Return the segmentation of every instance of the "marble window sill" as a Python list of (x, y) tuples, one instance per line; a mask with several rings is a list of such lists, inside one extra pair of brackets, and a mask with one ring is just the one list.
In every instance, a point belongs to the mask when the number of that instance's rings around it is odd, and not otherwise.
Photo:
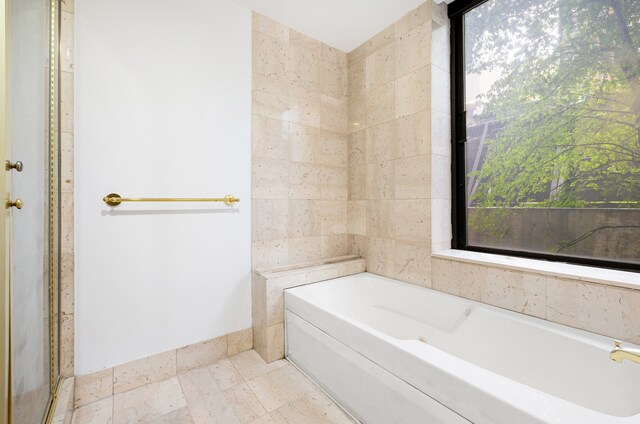
[(621, 287), (640, 291), (640, 273), (609, 269), (532, 259), (462, 250), (448, 249), (432, 253), (433, 258), (472, 263), (483, 265), (522, 271), (565, 278), (604, 285)]

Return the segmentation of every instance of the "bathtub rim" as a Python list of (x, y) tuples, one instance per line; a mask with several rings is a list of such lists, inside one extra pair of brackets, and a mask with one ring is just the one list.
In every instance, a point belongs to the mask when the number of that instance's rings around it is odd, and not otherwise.
[[(412, 359), (428, 363), (433, 370), (454, 378), (459, 384), (468, 385), (470, 389), (489, 394), (497, 401), (525, 414), (539, 419), (546, 423), (564, 423), (578, 421), (586, 423), (629, 424), (640, 424), (640, 412), (634, 415), (624, 416), (610, 415), (563, 399), (457, 357), (445, 351), (413, 339), (398, 339), (335, 310), (304, 292), (312, 291), (315, 284), (336, 284), (345, 279), (370, 278), (381, 280), (418, 290), (426, 289), (437, 295), (465, 301), (478, 308), (545, 329), (560, 335), (567, 336), (600, 349), (610, 349), (609, 344), (605, 342), (606, 337), (578, 329), (465, 298), (370, 273), (366, 272), (285, 290), (285, 308), (354, 350), (358, 351), (355, 347), (338, 338), (331, 332), (311, 321), (305, 313), (300, 311), (298, 305), (292, 309), (287, 306), (300, 301), (307, 307), (314, 308), (322, 314), (334, 317), (342, 325), (348, 325), (362, 333), (379, 340), (385, 345), (409, 355)], [(437, 388), (427, 384), (415, 384), (406, 376), (382, 364), (379, 358), (370, 357), (360, 351), (362, 355), (386, 369), (407, 383), (419, 388), (426, 394), (444, 405), (450, 405)], [(494, 395), (486, 381), (494, 383), (493, 390), (498, 386), (499, 396)], [(548, 414), (550, 408), (554, 413)], [(473, 420), (473, 415), (467, 419)]]

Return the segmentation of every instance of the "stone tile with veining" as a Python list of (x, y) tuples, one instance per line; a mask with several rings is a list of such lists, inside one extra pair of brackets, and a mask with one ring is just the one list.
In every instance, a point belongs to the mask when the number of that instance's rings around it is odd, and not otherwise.
[(315, 389), (314, 385), (292, 365), (286, 365), (277, 369), (262, 375), (248, 382), (252, 390), (268, 411), (272, 411), (287, 403), (299, 398), (302, 395)]
[(399, 241), (395, 241), (395, 262), (394, 266), (395, 278), (403, 281), (427, 287), (431, 287), (431, 250), (429, 246)]
[(319, 167), (319, 173), (320, 195), (322, 200), (335, 200), (346, 201), (348, 198), (348, 169), (345, 167), (337, 166), (323, 165)]
[(347, 117), (348, 119), (348, 132), (354, 132), (362, 130), (366, 125), (366, 111), (367, 103), (366, 101), (367, 97), (363, 95), (363, 97), (356, 99), (349, 98), (348, 103)]
[(314, 162), (320, 164), (335, 166), (347, 166), (348, 144), (348, 137), (345, 131), (340, 132), (336, 132), (329, 130), (320, 130), (318, 133), (317, 148), (315, 149)]
[(289, 75), (288, 79), (293, 85), (317, 92), (320, 91), (320, 73), (321, 57), (320, 52), (308, 49), (304, 47), (293, 44), (289, 48)]
[(189, 407), (195, 424), (247, 424), (267, 414), (267, 412), (249, 388), (245, 382), (234, 387), (221, 392), (214, 393), (204, 398), (189, 403)]
[(290, 163), (287, 161), (274, 160), (259, 158), (252, 158), (252, 198), (277, 199), (289, 199), (289, 186), (288, 181), (290, 173)]
[(319, 236), (296, 238), (291, 238), (289, 242), (290, 246), (290, 255), (289, 259), (290, 263), (298, 263), (311, 261), (321, 258), (321, 237)]
[(399, 118), (429, 109), (431, 106), (430, 88), (432, 87), (431, 80), (431, 72), (429, 66), (425, 66), (402, 77), (395, 82), (395, 117)]
[(395, 238), (396, 232), (396, 208), (395, 201), (391, 200), (366, 200), (365, 222), (366, 234), (370, 237), (376, 237), (390, 239)]
[(317, 92), (300, 86), (290, 85), (290, 120), (295, 123), (302, 124), (314, 127), (319, 127), (321, 118), (321, 101), (320, 94)]
[(277, 240), (252, 241), (252, 268), (261, 267), (267, 267), (280, 266), (289, 263), (289, 239), (281, 239)]
[(291, 29), (289, 31), (289, 39), (292, 46), (304, 48), (319, 54), (320, 56), (322, 53), (322, 43), (319, 41), (305, 34), (295, 30)]
[(429, 21), (422, 24), (410, 31), (396, 38), (395, 45), (395, 56), (396, 78), (398, 78), (408, 74), (427, 65), (431, 62), (431, 22)]
[(397, 159), (395, 162), (395, 199), (427, 199), (431, 197), (431, 170), (432, 158), (429, 154)]
[(546, 284), (544, 276), (494, 268), (487, 268), (484, 274), (485, 278), (483, 292), (480, 300), (485, 303), (518, 312), (542, 318), (546, 318)]
[(107, 398), (76, 409), (73, 413), (72, 424), (113, 424), (113, 419), (112, 415), (113, 409), (113, 400), (112, 396)]
[(362, 200), (354, 200), (348, 202), (348, 217), (347, 226), (348, 234), (367, 235), (366, 227), (367, 219), (367, 202)]
[(349, 66), (348, 73), (348, 96), (350, 100), (361, 98), (365, 96), (366, 90), (366, 62), (363, 58), (353, 63)]
[(74, 72), (74, 38), (73, 34), (74, 18), (74, 14), (63, 10), (60, 14), (61, 23), (60, 28), (60, 62), (61, 70), (65, 72)]
[(557, 278), (546, 276), (547, 286), (547, 319), (551, 321), (623, 340), (637, 337), (640, 333), (640, 291), (580, 282), (566, 279)]
[(315, 152), (320, 130), (310, 126), (291, 123), (290, 126), (290, 159), (294, 162), (313, 163), (315, 159)]
[(290, 89), (288, 83), (272, 79), (253, 72), (252, 93), (252, 113), (260, 116), (287, 121), (290, 117)]
[(395, 23), (395, 36), (398, 38), (414, 29), (425, 22), (431, 19), (433, 5), (432, 2), (427, 1), (418, 7), (405, 15)]
[(257, 241), (282, 239), (287, 238), (289, 230), (289, 202), (284, 199), (253, 199), (252, 206), (252, 240)]
[(205, 399), (215, 394), (231, 388), (243, 383), (244, 381), (229, 359), (225, 359), (214, 364), (204, 367), (192, 370), (179, 375), (178, 378), (186, 400), (190, 403)]
[[(396, 157), (401, 158), (422, 155), (431, 153), (431, 145), (432, 141), (431, 136), (431, 122), (432, 118), (429, 111), (423, 111), (418, 113), (400, 118), (395, 121), (396, 129)], [(450, 126), (450, 119), (446, 124)]]
[(324, 394), (319, 390), (315, 390), (294, 401), (280, 407), (271, 413), (271, 417), (276, 424), (353, 424), (352, 420)]
[(74, 339), (75, 335), (74, 328), (75, 314), (62, 314), (60, 326), (60, 374), (64, 377), (70, 377), (74, 375)]
[(289, 169), (288, 184), (289, 198), (294, 199), (320, 199), (320, 191), (319, 178), (320, 170), (319, 166), (313, 164), (299, 163), (294, 162), (290, 165)]
[[(366, 96), (366, 123), (368, 127), (394, 119), (396, 114), (396, 96), (399, 94), (412, 99), (418, 95), (409, 93), (404, 86), (409, 84), (403, 81), (403, 88), (396, 93), (395, 84), (399, 82), (393, 81), (368, 92)], [(409, 109), (403, 102), (401, 112), (406, 113)], [(420, 96), (426, 96), (425, 93)]]
[(327, 58), (322, 59), (320, 73), (320, 90), (321, 94), (335, 98), (343, 99), (347, 99), (348, 89), (348, 74), (346, 66)]
[(288, 45), (290, 37), (289, 28), (284, 25), (256, 12), (252, 12), (252, 27), (254, 31), (261, 32), (276, 38)]
[(348, 111), (348, 103), (346, 98), (337, 98), (326, 95), (320, 95), (320, 127), (327, 130), (340, 133), (346, 133), (348, 128), (348, 121), (347, 117)]
[(83, 376), (76, 377), (75, 381), (74, 394), (75, 399), (74, 403), (76, 407), (88, 404), (112, 396), (113, 392), (113, 368), (109, 368), (109, 369)]
[(113, 424), (130, 424), (144, 422), (155, 421), (168, 414), (174, 414), (179, 410), (184, 408), (187, 405), (177, 376), (170, 379), (150, 384), (126, 392), (115, 395), (113, 399)]
[(176, 374), (176, 351), (172, 350), (134, 361), (121, 365), (115, 366), (113, 370), (113, 388), (114, 394), (120, 393), (154, 382), (164, 380)]
[(326, 235), (321, 236), (321, 256), (324, 258), (335, 257), (349, 254), (348, 235), (346, 234)]
[(395, 238), (402, 241), (418, 243), (425, 245), (430, 245), (431, 227), (431, 221), (430, 200), (426, 199), (413, 199), (411, 200), (395, 200), (395, 207), (396, 221)]
[(478, 301), (480, 301), (483, 295), (486, 277), (487, 267), (475, 264), (456, 262), (445, 260), (438, 258), (432, 258), (432, 287), (437, 290), (458, 296)]
[(252, 59), (253, 71), (263, 76), (285, 82), (287, 81), (289, 68), (289, 52), (286, 40), (272, 36), (262, 32), (253, 31), (252, 46), (253, 55)]
[(347, 218), (348, 210), (346, 201), (320, 201), (318, 204), (318, 210), (320, 218), (321, 228), (321, 235), (329, 235), (342, 234), (347, 232)]
[(228, 334), (228, 348), (227, 355), (230, 356), (252, 349), (253, 345), (252, 332), (252, 328), (250, 327), (245, 329), (234, 332)]
[(72, 133), (74, 132), (74, 74), (70, 72), (63, 72), (60, 73), (60, 119), (61, 131)]
[(390, 121), (382, 124), (367, 128), (365, 133), (366, 137), (366, 161), (368, 164), (372, 164), (384, 162), (392, 160), (395, 158), (395, 154), (396, 132), (394, 123)]
[(284, 360), (280, 360), (269, 364), (265, 363), (263, 359), (253, 350), (249, 351), (243, 352), (232, 357), (230, 359), (233, 364), (245, 380), (251, 380), (278, 368), (285, 366), (288, 362)]
[(145, 424), (195, 424), (189, 409), (187, 406), (181, 408), (162, 415), (153, 417), (144, 421)]
[(266, 415), (262, 417), (257, 419), (257, 420), (251, 422), (250, 424), (275, 424), (275, 423), (272, 418), (268, 415)]
[(394, 25), (390, 25), (369, 39), (365, 44), (365, 52), (368, 56), (379, 49), (384, 47), (390, 43), (394, 41), (395, 30)]
[(62, 11), (73, 13), (74, 11), (74, 0), (61, 0), (61, 7)]
[(373, 237), (367, 237), (366, 244), (367, 264), (366, 262), (367, 271), (387, 277), (394, 278), (395, 274), (394, 272), (395, 264), (394, 256), (395, 248), (395, 240), (385, 239)]
[(289, 123), (278, 119), (269, 118), (258, 115), (252, 115), (252, 124), (251, 128), (252, 134), (252, 157), (257, 157), (278, 160), (288, 160), (290, 147)]
[(366, 193), (366, 165), (362, 165), (358, 166), (348, 167), (348, 200), (364, 200), (367, 198)]
[(395, 161), (388, 161), (383, 163), (373, 164), (367, 164), (366, 169), (366, 198), (370, 200), (381, 199), (389, 200), (394, 198), (395, 188), (394, 182), (395, 176)]
[(366, 91), (368, 92), (385, 84), (395, 79), (395, 47), (394, 43), (390, 43), (371, 54), (366, 58)]
[(321, 234), (320, 216), (317, 205), (318, 201), (302, 199), (293, 199), (289, 201), (289, 237), (294, 238), (318, 236)]
[(348, 157), (347, 163), (349, 167), (364, 165), (366, 157), (366, 130), (354, 132), (349, 134), (347, 139), (348, 144), (347, 159)]
[(227, 336), (224, 336), (186, 346), (177, 350), (177, 371), (182, 372), (191, 369), (211, 364), (227, 357)]

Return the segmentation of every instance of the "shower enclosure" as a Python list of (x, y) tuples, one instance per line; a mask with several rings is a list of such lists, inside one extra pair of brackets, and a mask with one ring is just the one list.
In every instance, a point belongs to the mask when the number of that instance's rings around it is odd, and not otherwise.
[(2, 292), (0, 299), (2, 309), (1, 344), (2, 409), (0, 423), (27, 424), (47, 422), (59, 378), (59, 298), (58, 293), (59, 271), (59, 171), (58, 56), (59, 0), (0, 0), (3, 18), (2, 69), (2, 142), (0, 147), (5, 163), (0, 184), (5, 200), (5, 212), (0, 223), (2, 242), (1, 262), (5, 269), (0, 269)]

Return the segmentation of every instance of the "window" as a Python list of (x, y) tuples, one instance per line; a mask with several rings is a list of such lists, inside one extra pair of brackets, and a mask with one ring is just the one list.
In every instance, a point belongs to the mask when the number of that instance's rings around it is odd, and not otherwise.
[(640, 269), (640, 0), (503, 0), (473, 1), (457, 0), (449, 6), (452, 36), (452, 55), (454, 174), (454, 247), (464, 249), (636, 270)]

